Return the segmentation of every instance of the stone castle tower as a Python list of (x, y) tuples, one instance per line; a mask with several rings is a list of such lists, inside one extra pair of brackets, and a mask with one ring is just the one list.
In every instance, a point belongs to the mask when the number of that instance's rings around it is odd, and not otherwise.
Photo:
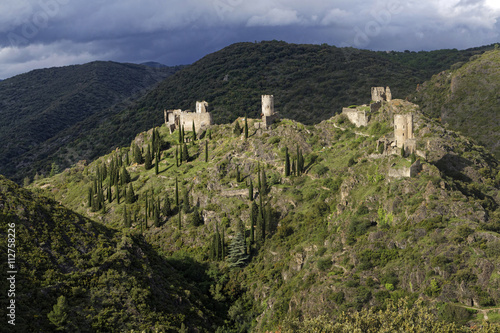
[(201, 113), (207, 113), (208, 105), (209, 104), (205, 101), (203, 101), (201, 102), (197, 101), (196, 104), (196, 113), (200, 114)]
[(262, 95), (262, 115), (268, 117), (274, 115), (274, 96), (272, 95)]
[(372, 101), (376, 102), (385, 101), (391, 101), (392, 99), (392, 94), (389, 87), (383, 88), (385, 87), (372, 87), (371, 89)]
[(398, 148), (405, 147), (405, 151), (411, 153), (416, 151), (416, 141), (414, 137), (413, 126), (413, 114), (409, 113), (410, 114), (394, 114), (394, 133), (395, 143)]

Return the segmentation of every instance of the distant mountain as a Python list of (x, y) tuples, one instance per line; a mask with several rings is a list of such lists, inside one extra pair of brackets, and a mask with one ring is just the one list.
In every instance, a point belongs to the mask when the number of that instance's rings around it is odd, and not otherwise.
[[(163, 122), (163, 110), (171, 108), (193, 109), (197, 100), (209, 101), (215, 123), (224, 123), (245, 115), (253, 117), (260, 114), (260, 94), (275, 94), (276, 109), (284, 116), (308, 124), (317, 123), (339, 112), (343, 106), (368, 102), (365, 96), (371, 86), (390, 86), (394, 97), (404, 97), (415, 90), (416, 85), (429, 79), (435, 73), (483, 52), (485, 48), (466, 50), (444, 50), (428, 52), (376, 52), (323, 45), (299, 45), (273, 41), (256, 43), (239, 43), (207, 56), (190, 66), (158, 69), (139, 65), (95, 62), (85, 65), (35, 71), (0, 82), (0, 138), (5, 143), (0, 149), (0, 172), (19, 181), (26, 175), (33, 177), (36, 171), (48, 175), (53, 161), (62, 169), (81, 159), (92, 160), (117, 146), (127, 144), (138, 133)], [(156, 88), (149, 91), (156, 83), (174, 72)]]
[(423, 112), (432, 117), (441, 119), (443, 123), (449, 124), (450, 128), (460, 131), (464, 134), (473, 138), (491, 150), (500, 159), (500, 50), (492, 50), (481, 55), (477, 55), (464, 62), (458, 63), (449, 69), (441, 72), (420, 86), (417, 92), (412, 96), (412, 100), (421, 105)]
[[(55, 153), (69, 143), (77, 139), (106, 119), (129, 105), (132, 100), (142, 96), (159, 82), (177, 71), (180, 68), (168, 68), (156, 69), (139, 65), (108, 62), (93, 62), (89, 64), (37, 70), (10, 78), (0, 82), (0, 139), (2, 143), (0, 147), (0, 173), (19, 181), (25, 175), (33, 176), (35, 170), (47, 170), (54, 158)], [(64, 159), (56, 161), (63, 168), (74, 163), (81, 158), (85, 158), (87, 150), (93, 151), (96, 147), (87, 147), (87, 149), (66, 154)]]
[(169, 66), (156, 62), (145, 62), (140, 64), (142, 65), (153, 68), (168, 68)]
[[(1, 233), (0, 244), (3, 249), (7, 249), (7, 233), (15, 234), (15, 247), (8, 247), (18, 252), (12, 271), (17, 271), (15, 295), (16, 317), (16, 332), (54, 332), (58, 330), (66, 332), (94, 331), (107, 332), (143, 331), (155, 326), (161, 332), (177, 331), (183, 325), (203, 331), (215, 331), (214, 325), (222, 323), (222, 318), (215, 313), (219, 302), (210, 298), (208, 291), (210, 278), (205, 273), (206, 267), (191, 260), (185, 260), (181, 257), (167, 258), (160, 256), (154, 248), (139, 237), (113, 230), (73, 212), (53, 201), (24, 189), (0, 175), (0, 229)], [(0, 283), (3, 290), (10, 290), (5, 276)], [(207, 286), (201, 286), (196, 281), (206, 278)], [(56, 304), (59, 312), (54, 311)], [(66, 302), (60, 302), (62, 296)]]

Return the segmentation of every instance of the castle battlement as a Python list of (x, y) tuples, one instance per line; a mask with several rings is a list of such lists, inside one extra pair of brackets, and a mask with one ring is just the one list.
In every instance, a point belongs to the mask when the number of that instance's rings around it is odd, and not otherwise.
[(164, 117), (165, 125), (169, 128), (171, 133), (177, 129), (184, 127), (184, 131), (192, 131), (193, 125), (194, 123), (195, 130), (198, 131), (206, 128), (212, 124), (212, 116), (208, 110), (208, 103), (205, 101), (199, 102), (198, 100), (196, 103), (196, 112), (192, 112), (191, 110), (183, 110), (179, 109), (171, 110), (164, 110)]

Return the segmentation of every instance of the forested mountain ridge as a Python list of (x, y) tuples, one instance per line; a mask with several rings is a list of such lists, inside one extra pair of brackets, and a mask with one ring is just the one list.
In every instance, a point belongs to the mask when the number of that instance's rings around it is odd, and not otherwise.
[(433, 76), (432, 79), (419, 86), (418, 91), (411, 95), (412, 100), (421, 105), (424, 113), (431, 117), (439, 118), (451, 128), (459, 131), (477, 140), (493, 152), (497, 158), (500, 158), (500, 101), (499, 97), (500, 83), (500, 52), (497, 48), (481, 55), (472, 56), (469, 61), (458, 63), (451, 68)]
[(1, 332), (117, 332), (156, 329), (162, 332), (171, 332), (181, 329), (185, 322), (204, 331), (214, 331), (225, 319), (219, 312), (222, 307), (208, 292), (213, 277), (206, 276), (207, 266), (179, 256), (166, 258), (140, 237), (108, 228), (72, 211), (45, 197), (21, 188), (16, 184), (0, 175), (0, 244), (2, 249), (7, 249), (7, 234), (14, 234), (14, 247), (8, 246), (16, 255), (10, 270), (16, 272), (14, 282), (7, 280), (4, 271), (0, 285), (5, 292), (14, 285), (14, 294), (8, 298), (15, 301), (15, 311), (14, 326), (3, 322)]
[[(164, 109), (194, 109), (195, 100), (205, 100), (209, 102), (216, 123), (224, 123), (245, 115), (253, 117), (260, 115), (258, 100), (261, 94), (276, 94), (276, 106), (282, 116), (308, 124), (318, 123), (340, 112), (341, 107), (359, 103), (365, 99), (361, 93), (373, 86), (389, 85), (397, 96), (404, 97), (414, 91), (417, 85), (429, 79), (432, 75), (491, 47), (466, 50), (445, 50), (426, 52), (378, 52), (341, 48), (325, 45), (299, 45), (273, 41), (267, 42), (234, 44), (205, 57), (165, 80), (155, 89), (133, 103), (120, 104), (108, 111), (109, 117), (97, 114), (48, 141), (46, 149), (25, 154), (21, 159), (25, 161), (33, 160), (35, 165), (23, 168), (23, 163), (11, 163), (3, 168), (9, 168), (8, 175), (14, 174), (17, 182), (24, 176), (33, 177), (37, 171), (41, 174), (49, 174), (51, 161), (62, 168), (76, 163), (80, 159), (92, 160), (118, 146), (128, 144), (137, 133), (162, 123)], [(24, 148), (14, 139), (8, 138), (8, 144), (17, 152), (22, 152)], [(84, 99), (75, 104), (80, 113), (90, 103)], [(76, 139), (73, 133), (80, 133)]]
[(0, 150), (0, 173), (20, 181), (26, 175), (33, 177), (36, 170), (41, 172), (49, 170), (55, 154), (59, 149), (65, 150), (65, 157), (58, 162), (61, 168), (68, 166), (85, 157), (85, 151), (66, 151), (66, 144), (76, 140), (105, 119), (126, 107), (134, 99), (143, 95), (161, 81), (180, 68), (171, 68), (155, 69), (139, 65), (97, 61), (88, 64), (36, 70), (7, 79), (0, 82), (0, 139), (2, 143)]

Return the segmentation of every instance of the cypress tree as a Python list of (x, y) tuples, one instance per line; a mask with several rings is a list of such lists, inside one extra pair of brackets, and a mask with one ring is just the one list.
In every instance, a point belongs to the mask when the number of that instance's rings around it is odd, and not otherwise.
[(189, 213), (190, 209), (189, 193), (187, 189), (186, 188), (183, 192), (183, 203), (182, 201), (183, 206), (183, 210), (185, 214)]
[(129, 152), (127, 149), (125, 156), (125, 161), (127, 166), (131, 165), (130, 164), (129, 156)]
[(193, 138), (193, 142), (197, 140), (197, 138), (195, 126), (194, 121), (192, 121), (192, 128)]
[(257, 239), (259, 242), (263, 242), (265, 239), (265, 222), (262, 216), (262, 211), (261, 207), (259, 207), (259, 211), (257, 215), (256, 230), (257, 228)]
[(178, 135), (178, 143), (181, 144), (182, 142), (182, 133), (181, 128), (177, 129), (179, 130)]
[(212, 132), (210, 128), (208, 131), (208, 139), (211, 140), (212, 138)]
[(164, 201), (164, 206), (163, 204), (162, 212), (165, 217), (169, 217), (172, 213), (171, 202), (169, 196), (167, 195)]
[(179, 208), (178, 217), (178, 229), (181, 230), (182, 226), (181, 214), (181, 210)]
[(125, 166), (125, 165), (122, 166), (121, 179), (121, 185), (125, 185), (128, 184), (131, 180), (131, 179), (130, 175)]
[(106, 163), (103, 163), (102, 168), (101, 174), (102, 178), (102, 182), (103, 181), (107, 178), (107, 168)]
[(153, 212), (153, 218), (155, 228), (160, 226), (160, 223), (159, 210), (157, 206), (155, 206)]
[(259, 210), (257, 205), (254, 200), (251, 205), (250, 212), (250, 216), (251, 224), (254, 225), (256, 224), (258, 215), (259, 214)]
[(245, 140), (246, 139), (248, 139), (248, 127), (247, 116), (245, 116), (244, 127)]
[(148, 227), (148, 209), (149, 211), (147, 198), (146, 196), (146, 206), (145, 211), (146, 209), (145, 214), (145, 229), (149, 228)]
[(126, 205), (124, 207), (124, 214), (123, 218), (124, 222), (124, 226), (127, 228), (130, 228), (131, 225), (130, 216), (128, 215)]
[(117, 202), (117, 204), (120, 204), (120, 200), (119, 185), (117, 181), (115, 184), (115, 194)]
[(155, 174), (158, 175), (159, 173), (159, 150), (158, 150), (155, 156)]
[(134, 144), (133, 146), (133, 150), (134, 162), (138, 164), (142, 164), (143, 162), (143, 160), (141, 150), (138, 146)]
[(179, 167), (179, 156), (178, 147), (176, 147), (175, 157), (176, 161), (176, 167)]
[(185, 133), (184, 126), (182, 126), (182, 141), (184, 144), (185, 140)]
[(179, 197), (178, 184), (178, 180), (176, 176), (175, 191), (175, 200), (176, 206), (179, 210), (178, 206), (179, 208)]
[(184, 143), (183, 147), (182, 156), (182, 160), (188, 162), (189, 160), (189, 154), (188, 149), (186, 144)]
[(112, 201), (112, 195), (111, 186), (108, 182), (107, 193), (107, 199), (110, 204)]
[(88, 197), (87, 195), (88, 203), (88, 207), (91, 208), (92, 206), (93, 190), (92, 186), (89, 186), (88, 191)]
[(299, 146), (297, 143), (296, 149), (297, 159), (296, 166), (297, 172), (297, 176), (299, 176), (301, 172), (300, 165), (300, 151)]
[(132, 183), (130, 183), (129, 186), (129, 190), (127, 191), (126, 202), (130, 204), (134, 203), (136, 200), (135, 196), (135, 192), (134, 192)]
[(242, 129), (241, 128), (238, 120), (237, 119), (234, 127), (233, 132), (236, 136), (237, 136), (241, 135), (242, 131)]
[(205, 143), (205, 161), (207, 164), (208, 160), (208, 140), (206, 140)]
[(289, 156), (288, 149), (289, 148), (285, 147), (285, 175), (286, 177), (290, 176), (290, 160)]
[(401, 156), (404, 157), (405, 157), (405, 150), (404, 143), (401, 148)]
[(145, 160), (144, 164), (145, 170), (147, 170), (151, 169), (152, 165), (151, 164), (151, 153), (149, 145), (148, 144), (147, 151), (145, 156)]
[(252, 246), (255, 242), (255, 228), (253, 223), (251, 221), (251, 226), (250, 239), (250, 243)]
[(295, 159), (292, 159), (292, 162), (291, 171), (293, 175), (296, 175), (296, 166)]
[(259, 196), (261, 193), (261, 189), (262, 187), (260, 173), (260, 164), (259, 162), (257, 172), (258, 184)]
[(192, 217), (191, 222), (194, 227), (197, 227), (203, 224), (203, 219), (200, 212), (199, 213), (198, 207), (195, 206), (193, 209)]
[(260, 190), (264, 195), (267, 194), (269, 189), (268, 188), (267, 181), (267, 177), (265, 171), (265, 169), (263, 169), (261, 175), (262, 180), (261, 181), (261, 188)]
[(253, 201), (254, 197), (253, 192), (253, 184), (252, 179), (250, 179), (249, 190), (249, 200), (252, 201)]

